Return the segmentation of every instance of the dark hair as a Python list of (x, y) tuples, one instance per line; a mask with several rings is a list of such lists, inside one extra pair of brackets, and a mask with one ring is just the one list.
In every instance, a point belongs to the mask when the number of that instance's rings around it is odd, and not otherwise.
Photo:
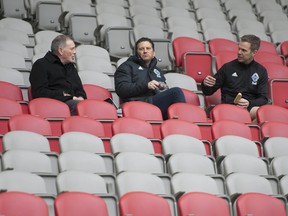
[(243, 35), (240, 40), (242, 42), (247, 42), (251, 44), (251, 51), (259, 50), (261, 40), (260, 39), (260, 38), (254, 35)]
[(60, 35), (56, 36), (53, 40), (51, 44), (51, 52), (55, 54), (59, 53), (58, 52), (58, 49), (61, 48), (62, 48), (66, 47), (66, 43), (68, 40), (72, 40), (73, 39), (69, 36), (65, 35)]
[(138, 45), (139, 43), (147, 41), (148, 42), (152, 45), (152, 49), (154, 50), (154, 43), (151, 39), (146, 37), (141, 37), (143, 38), (138, 39), (135, 44), (135, 52), (137, 52)]

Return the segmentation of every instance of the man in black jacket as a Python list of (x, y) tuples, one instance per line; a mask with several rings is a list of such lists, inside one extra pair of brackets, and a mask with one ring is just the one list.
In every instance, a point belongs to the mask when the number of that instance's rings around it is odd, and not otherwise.
[(74, 41), (68, 36), (64, 35), (59, 35), (52, 41), (51, 48), (43, 58), (39, 59), (33, 64), (31, 72), (29, 79), (31, 84), (32, 96), (33, 98), (44, 97), (56, 99), (65, 102), (69, 107), (72, 115), (76, 115), (76, 106), (79, 101), (86, 99), (86, 94), (83, 88), (82, 83), (79, 76), (76, 68), (74, 64), (75, 60), (75, 53), (76, 53)]
[(238, 106), (248, 109), (250, 112), (252, 119), (255, 119), (257, 110), (261, 105), (267, 104), (268, 100), (268, 77), (266, 69), (260, 64), (254, 61), (254, 56), (257, 52), (260, 46), (260, 40), (257, 36), (253, 35), (242, 35), (239, 45), (238, 52), (238, 58), (234, 60), (223, 65), (219, 70), (214, 76), (208, 76), (203, 80), (201, 85), (203, 93), (206, 95), (212, 95), (217, 89), (221, 88), (221, 102), (224, 103), (234, 104), (234, 100), (237, 94), (241, 92), (242, 97), (239, 101), (235, 101)]
[(148, 38), (141, 38), (136, 42), (135, 47), (136, 55), (132, 56), (125, 62), (120, 65), (117, 69), (114, 76), (116, 92), (123, 102), (134, 101), (142, 101), (150, 103), (155, 105), (160, 108), (162, 113), (163, 119), (168, 119), (167, 110), (170, 105), (174, 103), (181, 102), (185, 102), (185, 98), (183, 93), (181, 89), (177, 87), (171, 88), (169, 89), (165, 82), (166, 80), (161, 70), (156, 66), (157, 60), (155, 57), (154, 44), (152, 40)]

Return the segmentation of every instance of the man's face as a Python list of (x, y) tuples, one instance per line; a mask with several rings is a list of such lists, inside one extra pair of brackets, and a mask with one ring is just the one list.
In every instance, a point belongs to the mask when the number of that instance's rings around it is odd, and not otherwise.
[(256, 53), (256, 51), (251, 51), (251, 44), (247, 42), (240, 42), (238, 48), (238, 61), (244, 63), (244, 64), (248, 64), (253, 60), (254, 56)]
[(150, 42), (146, 41), (145, 41), (138, 43), (137, 52), (138, 56), (140, 56), (146, 64), (149, 64), (152, 59), (154, 58), (155, 54), (155, 53)]
[(67, 40), (66, 43), (66, 47), (62, 48), (60, 48), (60, 52), (61, 56), (60, 58), (63, 64), (72, 63), (70, 62), (75, 62), (75, 57), (76, 51), (74, 42), (71, 40)]

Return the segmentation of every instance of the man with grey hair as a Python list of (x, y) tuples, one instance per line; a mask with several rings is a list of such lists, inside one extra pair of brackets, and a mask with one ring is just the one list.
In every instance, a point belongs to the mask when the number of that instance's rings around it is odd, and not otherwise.
[[(238, 47), (238, 58), (223, 65), (214, 76), (208, 76), (203, 80), (201, 85), (204, 95), (212, 95), (217, 89), (221, 88), (221, 102), (224, 103), (235, 104), (250, 111), (251, 118), (255, 121), (257, 109), (262, 105), (267, 104), (268, 100), (268, 77), (266, 69), (260, 64), (253, 59), (259, 49), (261, 41), (256, 35), (245, 35), (241, 37)], [(243, 96), (238, 100), (234, 100), (239, 92)]]
[(69, 36), (63, 35), (58, 35), (52, 42), (51, 47), (51, 51), (48, 51), (44, 57), (38, 60), (33, 64), (29, 79), (31, 84), (32, 96), (34, 98), (44, 97), (56, 99), (66, 103), (70, 109), (71, 115), (77, 115), (76, 108), (78, 102), (82, 100), (86, 99), (86, 94), (83, 88), (81, 80), (79, 76), (76, 68), (74, 64), (75, 60), (75, 55), (76, 51), (74, 42)]

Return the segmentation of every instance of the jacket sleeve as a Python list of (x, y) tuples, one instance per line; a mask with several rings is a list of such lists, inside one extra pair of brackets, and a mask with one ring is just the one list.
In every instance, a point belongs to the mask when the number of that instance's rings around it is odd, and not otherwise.
[(125, 62), (126, 63), (121, 64), (117, 69), (114, 76), (115, 88), (117, 94), (120, 98), (124, 99), (126, 98), (137, 97), (147, 93), (149, 91), (148, 87), (148, 83), (144, 80), (136, 82), (133, 82), (133, 68), (129, 64)]
[[(74, 96), (80, 97), (84, 97), (82, 98), (87, 99), (87, 96), (82, 84), (82, 82), (79, 76), (78, 71), (74, 68), (73, 68), (73, 72), (74, 88)], [(74, 67), (74, 65), (72, 66)]]
[(72, 97), (69, 96), (63, 96), (63, 91), (58, 89), (52, 90), (54, 89), (49, 88), (48, 75), (48, 71), (47, 71), (45, 66), (40, 62), (42, 61), (36, 61), (33, 65), (30, 75), (29, 80), (31, 84), (32, 90), (32, 94), (33, 98), (43, 97), (54, 98), (60, 98), (65, 101)]
[(201, 86), (202, 91), (204, 95), (210, 96), (211, 95), (215, 92), (220, 88), (221, 88), (224, 82), (224, 75), (225, 65), (221, 67), (213, 77), (217, 80), (216, 81), (215, 85), (211, 87), (207, 86), (205, 86), (203, 82), (204, 82), (204, 80), (202, 81)]

